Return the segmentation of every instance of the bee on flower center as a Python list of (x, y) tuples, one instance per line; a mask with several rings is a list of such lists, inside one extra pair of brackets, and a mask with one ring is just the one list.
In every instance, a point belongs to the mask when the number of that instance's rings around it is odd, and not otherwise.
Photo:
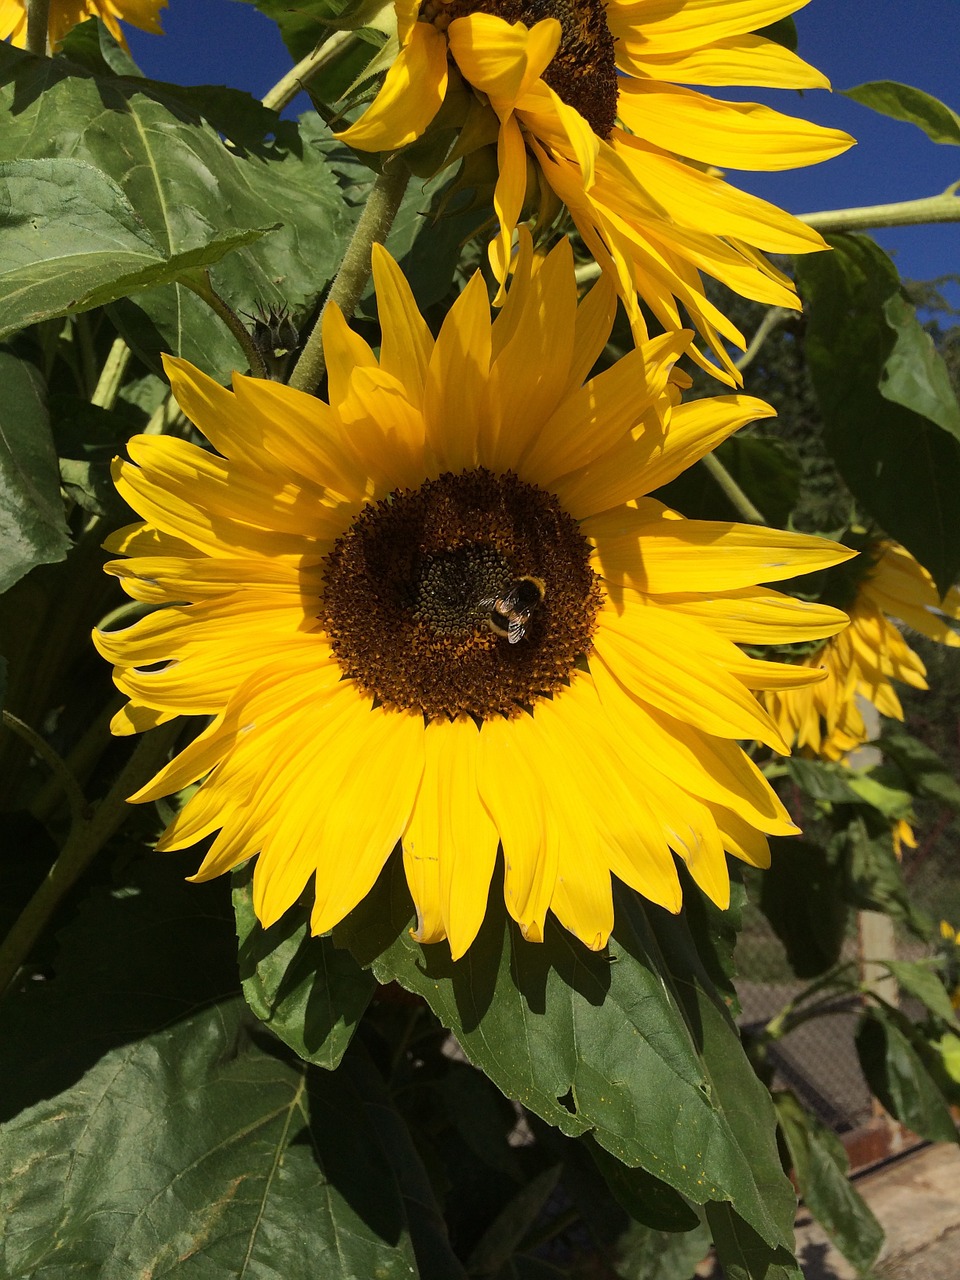
[(494, 633), (508, 639), (510, 644), (517, 644), (524, 636), (532, 616), (544, 600), (546, 589), (542, 579), (531, 576), (523, 576), (514, 581), (502, 592), (495, 597), (483, 599), (480, 604), (489, 610), (487, 624)]

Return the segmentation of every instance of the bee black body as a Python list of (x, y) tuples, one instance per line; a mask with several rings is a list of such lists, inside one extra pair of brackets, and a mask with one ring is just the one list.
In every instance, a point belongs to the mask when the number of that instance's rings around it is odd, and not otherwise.
[(541, 579), (530, 576), (524, 576), (509, 584), (507, 588), (495, 597), (482, 603), (489, 605), (491, 611), (487, 623), (496, 634), (508, 639), (510, 644), (517, 644), (524, 636), (532, 616), (545, 597), (545, 585)]

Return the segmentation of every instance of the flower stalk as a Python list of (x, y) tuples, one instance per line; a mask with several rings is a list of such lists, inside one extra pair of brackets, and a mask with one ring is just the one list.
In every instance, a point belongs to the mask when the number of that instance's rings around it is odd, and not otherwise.
[(839, 210), (814, 212), (799, 215), (800, 220), (822, 232), (849, 232), (869, 229), (960, 221), (960, 197), (957, 193), (958, 184), (954, 184), (941, 194), (913, 200)]
[(27, 28), (26, 47), (29, 52), (41, 57), (49, 55), (49, 13), (51, 0), (27, 0)]
[(322, 330), (324, 314), (331, 303), (335, 303), (348, 320), (352, 316), (371, 276), (371, 255), (374, 244), (384, 244), (397, 213), (409, 180), (410, 172), (400, 157), (387, 159), (371, 190), (320, 315), (306, 343), (289, 380), (289, 386), (311, 393), (319, 386), (326, 368), (322, 344)]
[(208, 270), (205, 269), (182, 278), (181, 282), (205, 302), (220, 318), (231, 332), (247, 359), (252, 375), (259, 378), (268, 378), (268, 372), (261, 354), (249, 332), (235, 312), (213, 287)]
[(359, 40), (354, 31), (338, 31), (323, 44), (300, 61), (277, 82), (262, 98), (262, 104), (270, 110), (280, 112), (302, 91), (315, 76), (334, 63)]
[(0, 947), (0, 993), (4, 992), (13, 980), (60, 903), (107, 841), (114, 835), (130, 812), (126, 798), (146, 782), (164, 762), (168, 751), (180, 727), (176, 721), (154, 729), (139, 742), (130, 759), (103, 800), (90, 813), (84, 800), (84, 815), (77, 814), (60, 854), (43, 882), (28, 903)]

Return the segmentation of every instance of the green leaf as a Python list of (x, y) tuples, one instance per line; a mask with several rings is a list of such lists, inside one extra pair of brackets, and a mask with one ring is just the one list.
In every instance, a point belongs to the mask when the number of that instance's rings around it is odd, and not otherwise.
[(910, 792), (885, 784), (872, 772), (852, 773), (849, 782), (850, 789), (865, 803), (889, 820), (894, 821), (908, 817), (911, 811), (913, 798)]
[(787, 17), (778, 20), (759, 30), (755, 33), (782, 45), (793, 52), (797, 51), (799, 42), (795, 21), (792, 17)]
[(950, 586), (960, 570), (960, 442), (956, 433), (956, 400), (940, 368), (941, 360), (918, 335), (915, 313), (899, 299), (899, 280), (893, 264), (874, 242), (863, 236), (830, 236), (833, 251), (796, 260), (797, 278), (808, 314), (805, 351), (824, 422), (824, 439), (844, 480), (865, 511), (927, 567), (943, 592)]
[(960, 145), (960, 116), (939, 100), (917, 88), (894, 81), (878, 81), (865, 83), (845, 91), (844, 95), (863, 105), (892, 118), (911, 123), (922, 129), (934, 142)]
[(907, 777), (915, 794), (937, 800), (948, 806), (956, 812), (960, 812), (960, 783), (945, 769), (941, 756), (901, 728), (885, 727), (880, 746), (884, 756), (895, 762)]
[(788, 774), (797, 785), (816, 802), (826, 804), (858, 804), (861, 798), (850, 786), (851, 771), (837, 764), (794, 756), (787, 759), (784, 763)]
[(891, 1114), (914, 1132), (931, 1141), (958, 1141), (958, 1133), (947, 1104), (912, 1038), (912, 1029), (908, 1021), (897, 1011), (882, 1006), (865, 1008), (856, 1037), (856, 1046), (862, 1070), (872, 1090)]
[(196, 269), (212, 264), (230, 251), (259, 238), (269, 227), (234, 230), (191, 250), (167, 256), (160, 250), (118, 185), (105, 174), (83, 162), (69, 159), (0, 162), (0, 283), (0, 339), (41, 320), (88, 310), (136, 292), (181, 279)]
[(60, 493), (56, 454), (52, 442), (43, 383), (36, 368), (7, 351), (0, 351), (0, 463), (0, 591), (5, 591), (37, 565), (63, 560), (71, 543)]
[(370, 974), (359, 967), (349, 952), (336, 948), (329, 937), (318, 938), (311, 935), (308, 922), (288, 913), (267, 931), (257, 922), (252, 903), (252, 863), (234, 874), (233, 898), (239, 943), (239, 966), (244, 995), (254, 1014), (303, 1059), (327, 1069), (337, 1068), (377, 985)]
[(952, 1026), (956, 1024), (956, 1016), (947, 991), (937, 974), (926, 963), (895, 960), (884, 961), (902, 989), (919, 1001), (935, 1016)]
[(639, 1224), (634, 1224), (618, 1243), (617, 1252), (616, 1275), (623, 1280), (693, 1280), (698, 1265), (708, 1254), (711, 1242), (710, 1233), (706, 1226), (699, 1224), (684, 1234), (667, 1234)]
[(798, 978), (811, 979), (828, 970), (840, 957), (849, 911), (844, 893), (846, 866), (832, 851), (811, 840), (771, 837), (771, 866), (762, 877), (760, 904), (774, 931), (784, 945), (790, 965)]
[(623, 1163), (644, 1168), (696, 1204), (728, 1198), (775, 1245), (791, 1240), (794, 1200), (776, 1154), (772, 1105), (746, 1058), (733, 1023), (710, 984), (685, 923), (625, 892), (619, 897), (615, 938), (606, 954), (592, 954), (550, 919), (542, 946), (524, 942), (502, 907), (502, 890), (493, 885), (484, 924), (466, 958), (452, 963), (446, 945), (422, 948), (409, 937), (412, 908), (399, 862), (393, 859), (373, 891), (333, 935), (383, 982), (393, 980), (423, 996), (472, 1061), (506, 1093), (571, 1137), (591, 1131), (597, 1141)]
[(889, 326), (897, 335), (896, 342), (882, 370), (879, 387), (885, 399), (920, 414), (960, 441), (960, 409), (947, 367), (930, 334), (920, 323), (915, 308), (902, 294), (896, 293), (884, 302), (884, 315)]
[(804, 1280), (792, 1252), (792, 1232), (790, 1248), (783, 1245), (773, 1246), (765, 1240), (727, 1204), (710, 1203), (706, 1207), (706, 1217), (725, 1280)]
[[(293, 6), (288, 0), (243, 0), (253, 5), (266, 16), (277, 23), (285, 44), (296, 62), (305, 57), (326, 40), (338, 26), (336, 20), (341, 14), (358, 7), (352, 0), (301, 0)], [(383, 7), (390, 5), (387, 0)]]
[[(283, 225), (271, 235), (236, 250), (211, 270), (214, 285), (235, 310), (253, 313), (258, 303), (270, 306), (287, 303), (296, 313), (310, 311), (340, 262), (352, 220), (324, 154), (270, 112), (276, 140), (256, 142), (265, 127), (264, 109), (256, 103), (243, 121), (243, 145), (226, 146), (218, 131), (226, 115), (240, 116), (216, 89), (184, 91), (142, 79), (93, 76), (62, 58), (36, 59), (5, 44), (0, 45), (0, 108), (6, 115), (0, 135), (0, 160), (66, 155), (94, 166), (116, 181), (165, 258), (195, 251), (241, 229)], [(136, 303), (115, 303), (110, 311), (132, 348), (156, 370), (160, 350), (184, 356), (222, 381), (247, 364), (233, 338), (203, 303), (177, 284), (138, 293)], [(103, 130), (104, 112), (109, 113), (110, 131)]]
[[(0, 1159), (19, 1176), (5, 1181), (3, 1215), (18, 1222), (16, 1234), (7, 1236), (5, 1267), (9, 1275), (35, 1275), (49, 1269), (64, 1277), (95, 1275), (105, 1280), (174, 1271), (192, 1257), (195, 1274), (314, 1280), (319, 1275), (352, 1280), (362, 1275), (409, 1280), (419, 1273), (400, 1178), (377, 1134), (383, 1100), (362, 1057), (344, 1072), (308, 1074), (308, 1069), (275, 1053), (275, 1045), (248, 1030), (244, 1005), (237, 1000), (186, 1017), (167, 1030), (107, 1053), (72, 1089), (39, 1104), (5, 1126), (0, 1142)], [(403, 1157), (417, 1160), (409, 1141)]]
[(4, 1238), (3, 1274), (128, 1280), (132, 1275), (174, 1273), (185, 1267), (200, 1277), (243, 1274), (253, 1280), (390, 1277), (454, 1280), (461, 1275), (425, 1172), (406, 1128), (364, 1052), (353, 1049), (340, 1072), (320, 1072), (303, 1064), (250, 1017), (240, 1000), (224, 1000), (236, 987), (233, 928), (226, 882), (186, 885), (182, 875), (195, 866), (195, 855), (151, 855), (128, 866), (116, 888), (95, 890), (60, 935), (60, 953), (41, 981), (23, 983), (7, 995), (1, 1036), (0, 1164), (21, 1170), (0, 1189), (0, 1216), (15, 1215), (19, 1231)]
[(581, 1140), (586, 1145), (612, 1194), (633, 1220), (658, 1233), (685, 1233), (694, 1230), (699, 1223), (699, 1216), (671, 1186), (641, 1168), (630, 1168), (614, 1157), (591, 1138), (591, 1134), (585, 1134)]
[(878, 1255), (884, 1239), (883, 1229), (868, 1205), (850, 1181), (845, 1150), (836, 1135), (806, 1110), (791, 1092), (784, 1091), (774, 1094), (774, 1102), (801, 1195), (812, 1215), (821, 1225), (843, 1255), (860, 1271), (867, 1271)]
[(847, 833), (848, 880), (849, 902), (861, 909), (884, 912), (903, 924), (921, 939), (926, 940), (930, 932), (930, 923), (927, 917), (915, 907), (903, 877), (902, 868), (894, 853), (888, 825), (884, 823), (873, 831), (863, 817), (859, 816), (849, 825)]

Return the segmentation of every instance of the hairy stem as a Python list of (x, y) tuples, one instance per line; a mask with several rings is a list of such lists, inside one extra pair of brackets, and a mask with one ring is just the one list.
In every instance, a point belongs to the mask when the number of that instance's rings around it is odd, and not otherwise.
[(175, 721), (152, 730), (139, 742), (130, 759), (103, 800), (88, 815), (75, 820), (62, 849), (46, 878), (29, 901), (0, 948), (0, 992), (5, 991), (32, 950), (33, 946), (61, 902), (103, 846), (119, 829), (128, 813), (127, 796), (141, 787), (161, 766), (179, 728), (179, 722)]
[(752, 502), (719, 459), (712, 453), (704, 456), (701, 461), (708, 472), (746, 523), (766, 525), (767, 521), (759, 510)]
[(351, 318), (370, 277), (372, 248), (375, 243), (383, 243), (394, 221), (409, 179), (409, 170), (398, 156), (385, 161), (381, 172), (373, 186), (316, 324), (307, 341), (289, 380), (291, 386), (311, 393), (317, 388), (325, 372), (325, 362), (322, 345), (322, 325), (326, 308), (332, 303), (336, 304), (347, 319)]
[(268, 378), (268, 373), (261, 354), (244, 324), (230, 306), (214, 289), (208, 271), (204, 270), (183, 278), (180, 282), (202, 299), (223, 321), (238, 343), (247, 359), (252, 375), (259, 378)]
[(27, 28), (26, 47), (28, 51), (39, 56), (48, 56), (49, 52), (49, 13), (51, 0), (27, 0)]
[(957, 183), (941, 194), (908, 201), (840, 210), (815, 212), (799, 215), (801, 221), (822, 232), (845, 232), (879, 228), (960, 221), (960, 198), (957, 194)]
[(314, 76), (339, 59), (359, 39), (353, 31), (338, 31), (323, 44), (305, 57), (288, 72), (263, 96), (262, 103), (266, 107), (279, 113), (309, 82)]
[(72, 821), (74, 825), (85, 820), (89, 812), (89, 807), (85, 796), (76, 778), (64, 760), (45, 739), (30, 726), (7, 710), (3, 710), (0, 714), (3, 724), (30, 746), (34, 753), (42, 759), (50, 768), (60, 786), (66, 795), (70, 806)]

